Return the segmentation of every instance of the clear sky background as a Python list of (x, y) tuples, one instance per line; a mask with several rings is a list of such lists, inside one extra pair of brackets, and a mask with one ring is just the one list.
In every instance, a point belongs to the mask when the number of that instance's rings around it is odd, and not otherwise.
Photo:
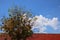
[[(38, 20), (35, 23), (39, 23), (39, 24), (36, 24), (37, 28), (36, 27), (33, 27), (34, 28), (33, 30), (35, 33), (60, 33), (60, 25), (59, 24), (60, 24), (60, 0), (0, 0), (0, 18), (4, 16), (8, 16), (8, 9), (14, 6), (16, 6), (16, 5), (20, 7), (25, 8), (26, 10), (30, 10), (32, 12), (32, 15), (37, 16)], [(45, 22), (41, 20), (45, 20)], [(41, 24), (44, 24), (41, 26)], [(46, 22), (48, 22), (46, 23)], [(42, 23), (40, 24), (40, 23)], [(41, 21), (41, 22), (40, 22)], [(35, 25), (34, 25), (35, 26)], [(37, 25), (38, 25), (38, 26)], [(44, 26), (45, 25), (45, 26)], [(43, 31), (42, 30), (43, 30)]]

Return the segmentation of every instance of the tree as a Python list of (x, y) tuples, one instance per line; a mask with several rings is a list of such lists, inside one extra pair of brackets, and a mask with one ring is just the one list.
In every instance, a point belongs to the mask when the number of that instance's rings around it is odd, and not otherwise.
[(2, 18), (4, 19), (2, 23), (3, 25), (2, 24), (2, 29), (5, 29), (3, 31), (9, 35), (12, 39), (13, 40), (27, 40), (25, 39), (33, 34), (33, 33), (31, 29), (32, 28), (30, 23), (31, 21), (31, 19), (29, 19), (30, 15), (29, 13), (31, 13), (29, 11), (25, 11), (20, 8), (16, 7), (14, 8), (9, 9), (9, 17), (7, 18)]

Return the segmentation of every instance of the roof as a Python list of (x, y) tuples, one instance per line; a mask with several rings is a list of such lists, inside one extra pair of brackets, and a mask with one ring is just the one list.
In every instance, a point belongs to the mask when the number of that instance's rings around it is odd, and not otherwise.
[(33, 40), (60, 40), (60, 34), (33, 34), (31, 38), (30, 36), (28, 39)]
[[(27, 38), (27, 40), (60, 40), (60, 34), (33, 34), (32, 36)], [(0, 40), (5, 40), (3, 39), (7, 38), (7, 40), (11, 40), (9, 36), (7, 35), (9, 34), (1, 34), (0, 36)]]

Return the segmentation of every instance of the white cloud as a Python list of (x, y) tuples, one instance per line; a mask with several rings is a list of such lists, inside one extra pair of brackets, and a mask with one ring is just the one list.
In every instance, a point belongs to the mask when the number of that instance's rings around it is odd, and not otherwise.
[[(39, 28), (39, 32), (36, 33), (47, 33), (45, 30), (47, 29), (46, 26), (50, 26), (51, 27), (55, 30), (57, 30), (59, 27), (59, 23), (58, 18), (54, 17), (51, 19), (45, 17), (41, 15), (39, 16), (37, 16), (33, 17), (32, 23), (33, 22), (34, 22), (32, 27), (32, 31), (34, 28)], [(36, 19), (36, 21), (33, 20)]]

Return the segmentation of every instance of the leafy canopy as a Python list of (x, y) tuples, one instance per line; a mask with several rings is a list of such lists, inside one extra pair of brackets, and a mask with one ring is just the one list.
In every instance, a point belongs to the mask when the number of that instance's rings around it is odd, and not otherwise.
[(30, 12), (29, 11), (25, 11), (20, 8), (16, 7), (15, 7), (13, 8), (12, 8), (8, 10), (9, 12), (9, 18), (3, 18), (4, 21), (2, 22), (3, 26), (2, 24), (2, 29), (5, 29), (3, 31), (9, 35), (10, 37), (11, 35), (12, 40), (22, 40), (20, 39), (26, 40), (26, 36), (27, 37), (31, 36), (33, 32), (32, 32), (31, 28), (32, 28), (30, 23), (31, 21), (32, 20), (28, 18), (31, 17)]

